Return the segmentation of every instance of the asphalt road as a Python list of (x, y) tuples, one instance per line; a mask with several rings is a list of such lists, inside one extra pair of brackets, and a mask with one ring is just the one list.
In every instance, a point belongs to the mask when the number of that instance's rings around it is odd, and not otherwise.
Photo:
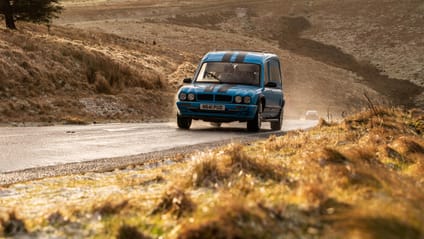
[[(220, 128), (215, 128), (206, 123), (200, 122), (194, 122), (192, 127), (189, 131), (176, 129), (176, 122), (163, 123), (117, 124), (101, 124), (81, 126), (75, 125), (68, 125), (44, 127), (0, 127), (0, 173), (3, 173), (27, 169), (72, 163), (77, 163), (95, 160), (128, 156), (161, 151), (181, 147), (220, 141), (249, 137), (266, 136), (270, 134), (283, 133), (267, 130), (269, 123), (264, 125), (260, 133), (250, 133), (245, 130), (245, 124), (225, 124)], [(283, 131), (308, 128), (313, 126), (318, 122), (314, 121), (289, 120), (284, 122)]]

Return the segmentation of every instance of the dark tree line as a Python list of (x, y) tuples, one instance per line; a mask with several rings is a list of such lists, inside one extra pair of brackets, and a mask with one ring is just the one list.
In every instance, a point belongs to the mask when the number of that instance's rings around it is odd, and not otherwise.
[(6, 27), (10, 29), (16, 29), (15, 20), (22, 20), (36, 22), (47, 23), (51, 22), (52, 18), (57, 17), (63, 8), (59, 4), (59, 0), (0, 0), (0, 14), (3, 14), (4, 16)]

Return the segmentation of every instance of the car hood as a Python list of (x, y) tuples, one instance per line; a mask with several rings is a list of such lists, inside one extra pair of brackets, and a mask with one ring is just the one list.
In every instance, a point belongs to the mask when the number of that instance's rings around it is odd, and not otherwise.
[(197, 94), (202, 93), (218, 94), (237, 95), (244, 95), (255, 94), (255, 92), (259, 90), (259, 87), (255, 86), (248, 85), (226, 84), (194, 84), (191, 89), (191, 92), (193, 92)]

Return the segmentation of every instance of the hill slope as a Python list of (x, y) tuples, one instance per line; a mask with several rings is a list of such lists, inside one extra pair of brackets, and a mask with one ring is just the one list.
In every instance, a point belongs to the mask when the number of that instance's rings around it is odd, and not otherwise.
[(46, 27), (24, 24), (17, 33), (1, 29), (0, 37), (1, 63), (0, 72), (1, 122), (42, 121), (46, 122), (67, 119), (82, 121), (144, 120), (173, 117), (175, 109), (172, 105), (175, 92), (183, 77), (193, 76), (195, 66), (205, 52), (216, 49), (248, 49), (274, 52), (280, 55), (283, 64), (285, 93), (287, 98), (286, 117), (300, 118), (308, 109), (318, 110), (323, 117), (338, 118), (343, 114), (355, 112), (367, 105), (365, 94), (376, 104), (381, 104), (410, 107), (424, 107), (424, 85), (422, 57), (424, 53), (422, 38), (424, 20), (422, 16), (423, 3), (419, 0), (371, 2), (366, 0), (281, 1), (272, 0), (264, 1), (252, 0), (182, 1), (170, 0), (158, 2), (147, 0), (118, 1), (114, 0), (63, 0), (65, 10), (48, 35)]
[(23, 23), (18, 25), (20, 31), (0, 30), (0, 122), (50, 122), (71, 121), (80, 122), (125, 120), (130, 121), (138, 121), (156, 119), (167, 119), (172, 112), (175, 85), (168, 83), (168, 75), (177, 74), (181, 70), (179, 64), (186, 62), (185, 56), (174, 50), (156, 47), (150, 43), (119, 37), (115, 35), (88, 32), (70, 28), (53, 27), (49, 30), (44, 26)]
[(200, 57), (206, 52), (215, 49), (248, 49), (269, 51), (278, 53), (282, 59), (285, 76), (285, 90), (288, 102), (286, 111), (288, 116), (299, 116), (308, 109), (317, 109), (324, 116), (326, 111), (339, 117), (341, 112), (353, 112), (363, 107), (365, 92), (375, 102), (391, 105), (415, 106), (424, 107), (424, 84), (422, 58), (424, 51), (422, 40), (424, 20), (422, 16), (423, 3), (419, 0), (397, 1), (390, 0), (380, 1), (355, 0), (341, 1), (330, 0), (316, 1), (300, 1), (296, 0), (282, 1), (273, 0), (263, 1), (252, 0), (182, 1), (169, 0), (158, 3), (147, 0), (119, 1), (104, 0), (101, 5), (89, 0), (76, 5), (76, 1), (65, 1), (67, 10), (57, 23), (81, 28), (113, 33), (136, 39), (146, 39), (167, 47), (196, 54)]

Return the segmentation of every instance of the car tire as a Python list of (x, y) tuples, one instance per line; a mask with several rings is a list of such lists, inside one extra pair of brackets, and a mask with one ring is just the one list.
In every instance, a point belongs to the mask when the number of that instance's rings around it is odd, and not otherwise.
[(252, 120), (248, 120), (247, 123), (247, 130), (251, 132), (257, 132), (260, 130), (262, 121), (262, 104), (260, 101), (257, 106), (257, 110), (255, 116), (256, 117)]
[(177, 124), (180, 129), (187, 129), (185, 130), (189, 129), (192, 123), (192, 119), (190, 118), (181, 117), (178, 113), (177, 116)]
[(283, 118), (284, 112), (283, 108), (282, 108), (278, 117), (278, 121), (272, 122), (271, 123), (271, 129), (277, 131), (281, 130), (282, 128), (283, 122)]

